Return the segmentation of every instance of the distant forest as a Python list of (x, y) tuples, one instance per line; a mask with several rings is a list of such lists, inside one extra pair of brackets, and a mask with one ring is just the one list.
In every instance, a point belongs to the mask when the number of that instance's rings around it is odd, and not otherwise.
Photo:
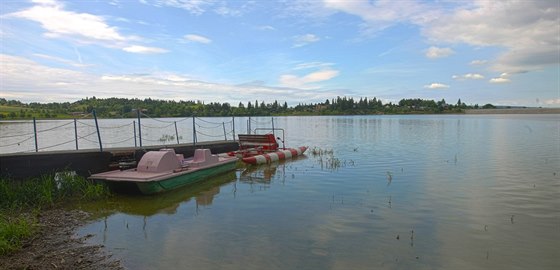
[[(225, 103), (214, 102), (206, 103), (199, 101), (174, 101), (151, 99), (100, 98), (92, 97), (73, 102), (55, 103), (23, 103), (19, 101), (0, 98), (0, 119), (30, 119), (34, 117), (38, 119), (50, 119), (79, 117), (90, 113), (95, 110), (98, 118), (128, 118), (137, 116), (137, 110), (151, 117), (230, 116), (277, 116), (300, 115), (358, 115), (381, 114), (428, 114), (451, 113), (462, 113), (464, 109), (478, 109), (478, 105), (467, 105), (459, 99), (455, 104), (448, 103), (443, 99), (439, 101), (418, 99), (403, 99), (396, 103), (388, 103), (384, 104), (377, 98), (363, 98), (357, 99), (345, 97), (339, 97), (320, 103), (302, 103), (290, 108), (286, 102), (280, 103), (276, 101), (269, 103), (257, 100), (253, 101), (241, 102), (235, 106)], [(480, 108), (495, 108), (490, 104), (486, 104)]]

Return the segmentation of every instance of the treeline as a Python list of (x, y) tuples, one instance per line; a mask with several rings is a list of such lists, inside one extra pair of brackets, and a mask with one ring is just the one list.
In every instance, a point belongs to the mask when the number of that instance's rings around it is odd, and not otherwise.
[[(40, 118), (72, 118), (91, 113), (95, 109), (97, 116), (101, 118), (121, 118), (136, 117), (138, 111), (153, 117), (226, 116), (259, 116), (282, 115), (354, 115), (377, 114), (411, 114), (434, 113), (459, 113), (468, 108), (478, 108), (478, 105), (468, 106), (459, 99), (456, 104), (449, 104), (443, 99), (439, 101), (416, 99), (403, 99), (396, 103), (384, 103), (376, 98), (361, 98), (357, 101), (353, 98), (339, 97), (321, 103), (299, 104), (290, 108), (286, 102), (280, 103), (276, 101), (269, 103), (257, 100), (253, 101), (241, 102), (235, 106), (225, 103), (214, 102), (206, 103), (199, 101), (172, 101), (152, 99), (136, 99), (114, 98), (100, 99), (92, 97), (73, 102), (56, 103), (32, 103), (26, 104), (19, 101), (0, 98), (0, 119), (29, 119), (33, 117)], [(493, 108), (492, 104), (486, 104), (482, 108)]]

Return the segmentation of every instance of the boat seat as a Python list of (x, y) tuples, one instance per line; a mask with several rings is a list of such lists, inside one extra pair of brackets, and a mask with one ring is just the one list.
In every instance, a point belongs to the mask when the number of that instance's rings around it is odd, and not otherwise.
[(150, 172), (159, 173), (168, 171), (172, 171), (182, 166), (178, 159), (173, 149), (162, 149), (158, 151), (151, 151), (144, 154), (138, 164), (137, 169), (138, 172)]
[(216, 163), (219, 161), (219, 157), (216, 155), (212, 155), (210, 149), (196, 149), (193, 157), (192, 161), (188, 162), (190, 164), (188, 165), (197, 166), (203, 166)]
[(263, 135), (255, 134), (239, 134), (239, 149), (242, 150), (252, 149), (256, 149), (264, 151), (274, 151), (278, 150), (278, 144), (273, 134), (261, 134)]

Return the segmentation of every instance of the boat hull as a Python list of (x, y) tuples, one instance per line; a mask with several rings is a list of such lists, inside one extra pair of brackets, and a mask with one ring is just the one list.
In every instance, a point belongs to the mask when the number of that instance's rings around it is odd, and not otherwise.
[(218, 164), (206, 167), (198, 168), (194, 167), (183, 171), (155, 173), (145, 173), (139, 172), (135, 169), (124, 171), (113, 171), (92, 175), (88, 179), (104, 181), (110, 187), (123, 189), (121, 188), (126, 187), (135, 186), (140, 193), (148, 195), (175, 189), (202, 181), (211, 177), (225, 173), (236, 169), (237, 163), (237, 158), (231, 158), (222, 161)]
[(256, 165), (259, 164), (266, 164), (277, 161), (287, 159), (301, 155), (307, 150), (306, 146), (295, 148), (291, 148), (270, 153), (262, 154), (249, 157), (241, 158), (244, 163)]
[(175, 189), (183, 186), (193, 184), (217, 175), (222, 174), (235, 169), (237, 162), (229, 162), (210, 168), (199, 170), (169, 178), (165, 180), (148, 182), (135, 182), (138, 188), (142, 194), (153, 194)]

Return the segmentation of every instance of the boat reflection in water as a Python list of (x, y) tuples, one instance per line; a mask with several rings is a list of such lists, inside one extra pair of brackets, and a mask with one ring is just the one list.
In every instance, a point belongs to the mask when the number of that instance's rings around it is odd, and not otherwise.
[(239, 182), (247, 184), (261, 184), (265, 187), (269, 185), (273, 179), (277, 179), (283, 182), (288, 178), (288, 179), (293, 177), (290, 175), (286, 175), (286, 167), (290, 166), (295, 162), (307, 159), (307, 156), (303, 155), (302, 156), (298, 156), (288, 160), (280, 160), (280, 161), (267, 164), (257, 165), (253, 165), (249, 166), (242, 171), (240, 177)]
[(96, 210), (100, 215), (100, 217), (107, 216), (118, 213), (122, 213), (131, 215), (148, 217), (157, 214), (175, 214), (179, 206), (184, 203), (188, 203), (194, 197), (197, 204), (205, 206), (211, 205), (215, 195), (219, 194), (221, 187), (235, 181), (237, 178), (235, 171), (231, 171), (209, 179), (205, 181), (189, 185), (157, 195), (148, 196), (137, 194), (119, 194), (105, 201), (83, 206), (87, 210)]

